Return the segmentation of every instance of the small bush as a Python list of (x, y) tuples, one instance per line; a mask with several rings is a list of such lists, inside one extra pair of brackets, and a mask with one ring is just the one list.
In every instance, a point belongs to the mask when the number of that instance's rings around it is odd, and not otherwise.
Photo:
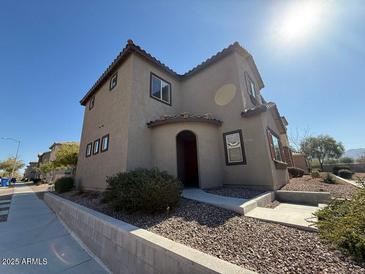
[(320, 172), (316, 170), (317, 171), (312, 171), (311, 173), (311, 177), (314, 178), (320, 178), (321, 177)]
[(289, 167), (288, 169), (289, 175), (293, 178), (302, 177), (304, 174), (304, 170), (299, 168), (293, 167)]
[(329, 184), (335, 184), (336, 182), (334, 178), (333, 180), (333, 177), (329, 174), (331, 173), (327, 173), (326, 177), (323, 179), (323, 182)]
[(352, 158), (350, 157), (343, 157), (338, 160), (340, 161), (338, 162), (347, 164), (351, 163), (353, 163), (356, 161)]
[(365, 222), (365, 190), (361, 189), (353, 198), (352, 200), (334, 200), (326, 207), (315, 213), (318, 218), (316, 225), (318, 227), (321, 238), (344, 253), (351, 256), (356, 260), (361, 263), (365, 262), (365, 236), (364, 232)]
[(33, 183), (37, 185), (39, 185), (41, 183), (41, 179), (33, 179)]
[(118, 173), (115, 175), (107, 178), (107, 188), (103, 195), (104, 202), (108, 202), (115, 210), (124, 210), (128, 212), (134, 212), (139, 211), (149, 213), (168, 211), (173, 208), (178, 204), (182, 190), (182, 185), (180, 181), (165, 172), (162, 172), (157, 169), (136, 169), (138, 170), (122, 173)]
[(349, 170), (345, 169), (342, 169), (338, 171), (338, 176), (342, 177), (340, 178), (348, 179), (352, 179), (353, 172)]
[(55, 191), (59, 193), (62, 193), (70, 191), (74, 186), (74, 179), (71, 177), (64, 177), (57, 179), (54, 185)]
[(350, 170), (351, 172), (351, 168), (349, 166), (341, 165), (336, 165), (338, 166), (334, 166), (333, 169), (333, 173), (336, 175), (338, 175), (338, 171), (343, 169)]

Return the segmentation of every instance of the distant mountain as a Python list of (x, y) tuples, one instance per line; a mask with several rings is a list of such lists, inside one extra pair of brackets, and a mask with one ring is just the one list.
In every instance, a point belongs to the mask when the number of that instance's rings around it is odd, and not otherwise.
[(359, 148), (357, 149), (352, 149), (348, 150), (344, 153), (343, 157), (350, 157), (356, 159), (362, 156), (363, 155), (365, 155), (365, 148)]

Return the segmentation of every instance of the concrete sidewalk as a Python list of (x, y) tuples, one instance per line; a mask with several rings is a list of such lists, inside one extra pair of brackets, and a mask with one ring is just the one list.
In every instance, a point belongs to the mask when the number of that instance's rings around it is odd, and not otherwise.
[[(0, 255), (1, 260), (8, 259), (7, 263), (12, 262), (17, 265), (5, 265), (3, 260), (0, 265), (0, 273), (105, 273), (109, 272), (104, 268), (90, 256), (70, 234), (52, 211), (46, 206), (44, 202), (38, 199), (30, 187), (19, 185), (14, 190), (13, 197), (10, 206), (10, 211), (7, 221), (0, 223)], [(40, 263), (33, 264), (28, 258), (35, 259), (39, 259)], [(46, 259), (47, 263), (43, 263)]]
[(184, 198), (197, 201), (200, 202), (210, 204), (217, 207), (223, 208), (234, 211), (241, 214), (244, 214), (244, 203), (248, 201), (248, 199), (230, 197), (217, 195), (209, 193), (197, 188), (188, 188), (183, 190), (182, 195)]

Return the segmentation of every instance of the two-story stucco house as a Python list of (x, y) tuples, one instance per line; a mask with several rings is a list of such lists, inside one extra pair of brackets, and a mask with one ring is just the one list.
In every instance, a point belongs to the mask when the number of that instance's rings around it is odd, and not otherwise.
[(264, 85), (252, 56), (236, 42), (181, 76), (129, 40), (126, 46), (80, 102), (85, 108), (84, 119), (76, 177), (76, 183), (81, 183), (86, 189), (103, 190), (106, 186), (106, 177), (122, 171), (156, 167), (180, 178), (185, 186), (205, 188), (218, 187), (224, 185), (243, 185), (251, 188), (268, 190), (277, 189), (287, 183), (288, 179), (287, 167), (292, 161), (286, 134), (286, 119), (281, 117), (275, 104), (266, 102), (259, 92)]

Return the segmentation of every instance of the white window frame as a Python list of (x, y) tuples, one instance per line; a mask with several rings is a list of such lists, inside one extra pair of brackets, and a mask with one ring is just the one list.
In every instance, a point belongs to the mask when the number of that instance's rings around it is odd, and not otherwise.
[[(118, 81), (118, 74), (116, 73), (112, 75), (110, 81), (109, 85), (109, 89), (110, 91), (114, 89), (117, 85)], [(114, 81), (115, 79), (115, 83)]]
[(86, 157), (90, 157), (92, 155), (93, 149), (93, 143), (91, 142), (87, 144), (86, 149)]

